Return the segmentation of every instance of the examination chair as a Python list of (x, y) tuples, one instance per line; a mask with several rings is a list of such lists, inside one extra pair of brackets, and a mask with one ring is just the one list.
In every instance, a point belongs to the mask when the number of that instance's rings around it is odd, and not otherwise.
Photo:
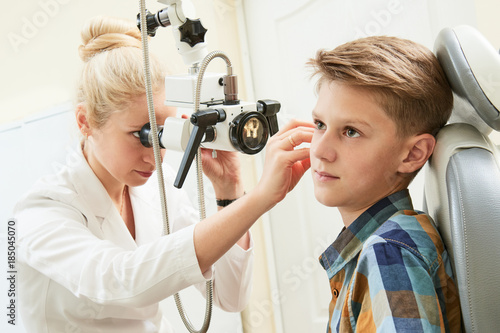
[(492, 130), (500, 131), (500, 55), (478, 31), (468, 26), (460, 26), (453, 29), (447, 28), (441, 31), (435, 42), (435, 53), (444, 69), (454, 93), (454, 107), (450, 123), (438, 133), (436, 148), (425, 170), (424, 205), (427, 211), (434, 219), (450, 255), (457, 283), (465, 332), (500, 332), (500, 193), (499, 148), (488, 138)]

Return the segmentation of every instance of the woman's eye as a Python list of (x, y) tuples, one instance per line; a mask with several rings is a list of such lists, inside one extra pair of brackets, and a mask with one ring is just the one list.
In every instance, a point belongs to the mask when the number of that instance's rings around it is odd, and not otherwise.
[(132, 135), (137, 138), (140, 138), (140, 131), (134, 131), (136, 132), (132, 132)]
[(355, 129), (351, 128), (347, 128), (345, 133), (347, 137), (351, 138), (355, 138), (360, 136), (360, 134)]

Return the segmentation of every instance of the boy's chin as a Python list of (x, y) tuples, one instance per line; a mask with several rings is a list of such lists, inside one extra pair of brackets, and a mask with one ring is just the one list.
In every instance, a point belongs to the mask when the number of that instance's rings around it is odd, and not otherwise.
[(321, 193), (320, 191), (315, 190), (315, 197), (318, 202), (325, 206), (330, 207), (337, 207), (337, 203), (332, 200), (331, 195), (326, 195), (325, 193)]

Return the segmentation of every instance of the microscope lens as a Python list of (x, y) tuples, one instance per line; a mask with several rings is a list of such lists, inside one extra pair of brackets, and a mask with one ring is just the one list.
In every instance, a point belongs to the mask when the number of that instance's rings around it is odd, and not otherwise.
[(243, 128), (242, 138), (245, 146), (252, 149), (257, 147), (262, 144), (262, 140), (268, 139), (264, 135), (264, 127), (260, 120), (256, 118), (250, 118), (246, 123)]

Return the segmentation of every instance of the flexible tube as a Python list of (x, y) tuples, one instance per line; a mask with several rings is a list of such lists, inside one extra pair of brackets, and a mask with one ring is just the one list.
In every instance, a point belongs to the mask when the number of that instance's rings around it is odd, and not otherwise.
[[(144, 72), (145, 77), (148, 111), (152, 134), (152, 142), (159, 186), (161, 206), (162, 210), (163, 228), (163, 234), (166, 235), (170, 234), (170, 229), (167, 206), (160, 150), (153, 101), (149, 56), (148, 38), (147, 34), (146, 15), (145, 0), (139, 0), (140, 8), (140, 18), (141, 36), (143, 52)], [(200, 330), (195, 330), (185, 313), (180, 297), (177, 292), (174, 296), (175, 302), (182, 320), (184, 324), (190, 333), (203, 333), (207, 332), (211, 318), (213, 298), (213, 283), (210, 279), (206, 284), (206, 308), (204, 322)], [(200, 148), (198, 151), (197, 158), (198, 180), (198, 192), (200, 207), (200, 219), (204, 219), (206, 215), (203, 194), (203, 185)], [(198, 106), (195, 111), (199, 108), (199, 90), (195, 90), (195, 96), (198, 96)]]
[[(203, 332), (203, 333), (207, 331), (210, 324), (212, 307), (213, 291), (213, 280), (208, 280), (206, 287), (206, 309), (204, 322), (202, 327), (199, 332), (195, 330), (186, 315), (178, 292), (174, 296), (175, 302), (182, 320), (189, 332), (194, 333)], [(222, 51), (213, 51), (206, 56), (202, 62), (199, 71), (196, 86), (194, 93), (194, 108), (193, 112), (197, 112), (199, 110), (200, 102), (201, 88), (204, 74), (210, 61), (217, 57), (221, 57), (226, 61), (227, 67), (228, 75), (232, 75), (232, 69), (230, 60)], [(206, 215), (203, 181), (202, 167), (201, 148), (198, 147), (196, 158), (197, 173), (198, 195), (200, 215), (200, 219), (205, 219)]]
[(143, 61), (145, 80), (145, 85), (149, 118), (150, 125), (152, 133), (152, 144), (154, 152), (154, 156), (160, 192), (160, 198), (162, 211), (163, 225), (164, 226), (163, 233), (168, 235), (170, 231), (165, 191), (164, 190), (164, 182), (161, 158), (158, 136), (157, 130), (157, 126), (154, 108), (153, 99), (151, 78), (149, 56), (149, 50), (147, 30), (146, 17), (145, 0), (140, 0), (140, 16), (141, 36), (143, 55)]
[[(213, 281), (207, 281), (206, 290), (206, 309), (204, 322), (202, 327), (199, 332), (195, 330), (186, 315), (180, 297), (177, 292), (174, 296), (175, 302), (180, 314), (182, 320), (189, 332), (194, 333), (203, 333), (207, 331), (210, 323), (211, 317), (213, 293)], [(210, 62), (217, 57), (219, 57), (225, 60), (227, 68), (227, 75), (232, 75), (232, 67), (231, 62), (227, 55), (221, 51), (213, 51), (204, 58), (199, 68), (196, 86), (194, 93), (194, 107), (193, 112), (197, 112), (200, 106), (201, 86), (202, 88), (203, 77), (207, 67)], [(197, 173), (198, 195), (200, 215), (200, 219), (205, 219), (206, 215), (203, 181), (202, 167), (201, 148), (198, 147), (196, 158)]]

